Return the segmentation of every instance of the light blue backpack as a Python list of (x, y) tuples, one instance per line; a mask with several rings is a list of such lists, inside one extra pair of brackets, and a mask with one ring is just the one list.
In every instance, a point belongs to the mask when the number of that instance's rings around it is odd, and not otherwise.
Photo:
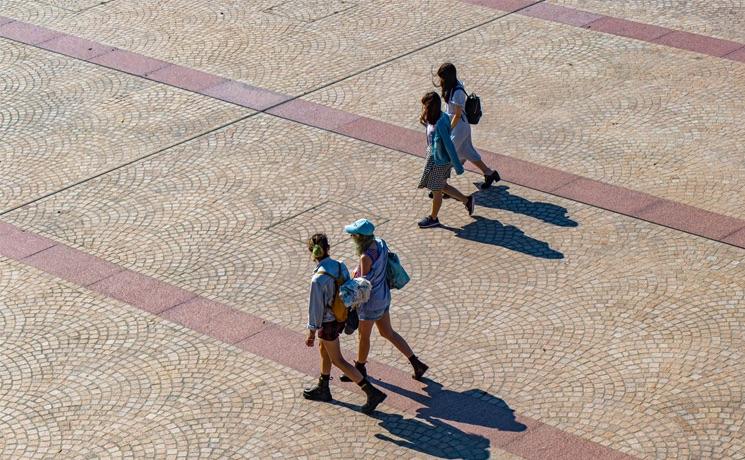
[(388, 285), (392, 289), (401, 289), (410, 281), (410, 277), (402, 266), (398, 257), (395, 253), (389, 252), (388, 254), (386, 272)]

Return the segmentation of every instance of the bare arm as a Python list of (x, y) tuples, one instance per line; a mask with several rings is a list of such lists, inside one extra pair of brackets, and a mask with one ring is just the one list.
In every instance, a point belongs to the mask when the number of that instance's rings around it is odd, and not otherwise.
[(360, 266), (360, 276), (365, 276), (371, 270), (372, 262), (371, 258), (365, 254), (364, 254), (360, 256), (359, 268)]
[(452, 118), (451, 123), (451, 129), (455, 128), (459, 122), (461, 118), (463, 110), (461, 106), (456, 106), (455, 108), (455, 112)]

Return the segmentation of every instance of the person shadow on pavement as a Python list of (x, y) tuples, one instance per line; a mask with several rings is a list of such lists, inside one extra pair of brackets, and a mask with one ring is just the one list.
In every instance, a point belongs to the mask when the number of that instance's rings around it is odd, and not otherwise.
[(481, 206), (496, 209), (501, 209), (535, 218), (547, 223), (562, 227), (577, 227), (579, 224), (567, 216), (567, 208), (550, 203), (540, 202), (534, 202), (509, 192), (509, 187), (504, 185), (500, 185), (478, 192), (477, 206)]
[(496, 220), (474, 215), (472, 222), (460, 228), (451, 227), (441, 224), (441, 228), (451, 231), (459, 238), (502, 247), (536, 257), (547, 259), (563, 259), (564, 255), (559, 251), (552, 249), (547, 242), (529, 237), (520, 229), (511, 225), (506, 226)]
[[(376, 438), (390, 442), (402, 447), (439, 458), (452, 459), (460, 458), (481, 460), (489, 458), (490, 441), (486, 437), (461, 430), (447, 422), (461, 423), (503, 431), (520, 432), (527, 430), (526, 425), (516, 421), (514, 411), (501, 399), (481, 390), (472, 390), (458, 392), (446, 389), (440, 384), (428, 378), (423, 378), (425, 394), (417, 393), (377, 379), (375, 383), (382, 388), (413, 400), (422, 405), (417, 411), (417, 417), (408, 419), (398, 414), (373, 413), (373, 417), (380, 420), (379, 426), (387, 430), (395, 438), (382, 434), (375, 434)], [(351, 404), (334, 401), (334, 404), (352, 408)]]

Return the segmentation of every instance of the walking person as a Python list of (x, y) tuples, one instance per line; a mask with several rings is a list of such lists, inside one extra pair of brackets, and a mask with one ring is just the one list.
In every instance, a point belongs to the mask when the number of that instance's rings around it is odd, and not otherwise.
[(447, 105), (446, 112), (451, 119), (452, 137), (458, 156), (462, 163), (469, 161), (475, 165), (482, 171), (485, 180), (480, 189), (487, 189), (495, 182), (501, 180), (498, 172), (489, 168), (482, 160), (480, 155), (473, 145), (471, 137), (471, 127), (465, 112), (465, 105), (467, 97), (463, 83), (458, 80), (456, 68), (452, 63), (442, 63), (437, 72), (442, 97)]
[[(395, 331), (391, 325), (390, 314), (391, 294), (387, 278), (387, 270), (389, 250), (384, 240), (374, 237), (374, 224), (366, 219), (359, 219), (343, 229), (350, 235), (355, 246), (356, 253), (359, 257), (359, 264), (354, 273), (354, 277), (364, 277), (371, 283), (372, 287), (369, 300), (358, 307), (359, 323), (359, 339), (358, 356), (354, 366), (363, 376), (367, 376), (366, 364), (370, 350), (370, 340), (373, 326), (377, 326), (379, 334), (393, 344), (410, 362), (414, 371), (413, 378), (420, 379), (429, 368), (415, 354), (404, 338)], [(342, 381), (350, 381), (343, 377)]]
[(457, 155), (455, 147), (451, 139), (451, 121), (448, 115), (442, 112), (441, 100), (438, 94), (434, 92), (428, 92), (422, 99), (422, 112), (420, 116), (420, 123), (426, 126), (428, 154), (425, 166), (418, 188), (428, 188), (432, 195), (431, 213), (417, 223), (420, 228), (432, 228), (440, 225), (438, 214), (442, 204), (443, 192), (463, 203), (471, 216), (474, 212), (475, 204), (473, 195), (467, 197), (454, 187), (447, 184), (447, 180), (450, 176), (451, 169), (455, 168), (457, 175), (463, 174), (464, 170), (463, 166)]
[(344, 359), (340, 349), (339, 336), (346, 323), (337, 321), (331, 308), (337, 294), (336, 278), (349, 279), (349, 272), (343, 262), (332, 259), (329, 255), (330, 246), (326, 234), (319, 233), (312, 236), (307, 243), (312, 259), (318, 264), (312, 277), (309, 300), (309, 309), (308, 332), (305, 343), (309, 347), (313, 347), (318, 332), (321, 374), (317, 385), (304, 390), (303, 395), (306, 399), (327, 402), (332, 400), (329, 384), (332, 363), (338, 368), (364, 391), (368, 399), (361, 409), (363, 413), (370, 414), (388, 395), (374, 387), (360, 371)]

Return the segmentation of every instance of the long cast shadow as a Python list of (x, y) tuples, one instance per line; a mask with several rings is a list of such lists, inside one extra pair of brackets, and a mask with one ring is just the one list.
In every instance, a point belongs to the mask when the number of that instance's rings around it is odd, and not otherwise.
[(509, 192), (509, 187), (504, 185), (499, 185), (479, 192), (477, 198), (477, 205), (497, 209), (501, 209), (535, 218), (547, 223), (563, 227), (577, 227), (579, 224), (567, 216), (567, 208), (550, 203), (540, 202), (534, 202)]
[[(376, 434), (375, 437), (381, 440), (393, 443), (401, 447), (435, 457), (449, 459), (485, 460), (489, 458), (489, 451), (490, 441), (481, 435), (467, 433), (437, 419), (406, 418), (398, 414), (388, 414), (377, 411), (371, 416), (380, 421), (378, 425), (390, 433), (393, 437), (382, 434)], [(349, 403), (334, 400), (332, 404), (358, 411), (359, 407)]]
[(548, 259), (564, 259), (564, 254), (551, 248), (548, 243), (530, 237), (517, 227), (502, 225), (499, 221), (479, 216), (473, 216), (474, 221), (461, 228), (456, 228), (443, 225), (442, 228), (453, 232), (456, 237), (478, 242), (502, 247), (536, 257)]
[(441, 384), (428, 378), (423, 378), (422, 382), (426, 383), (425, 391), (426, 395), (407, 390), (387, 382), (376, 380), (377, 385), (420, 403), (423, 407), (417, 410), (417, 415), (425, 420), (437, 419), (462, 423), (503, 431), (520, 432), (526, 430), (526, 425), (516, 421), (515, 413), (504, 400), (481, 390), (476, 389), (458, 392), (444, 388)]

